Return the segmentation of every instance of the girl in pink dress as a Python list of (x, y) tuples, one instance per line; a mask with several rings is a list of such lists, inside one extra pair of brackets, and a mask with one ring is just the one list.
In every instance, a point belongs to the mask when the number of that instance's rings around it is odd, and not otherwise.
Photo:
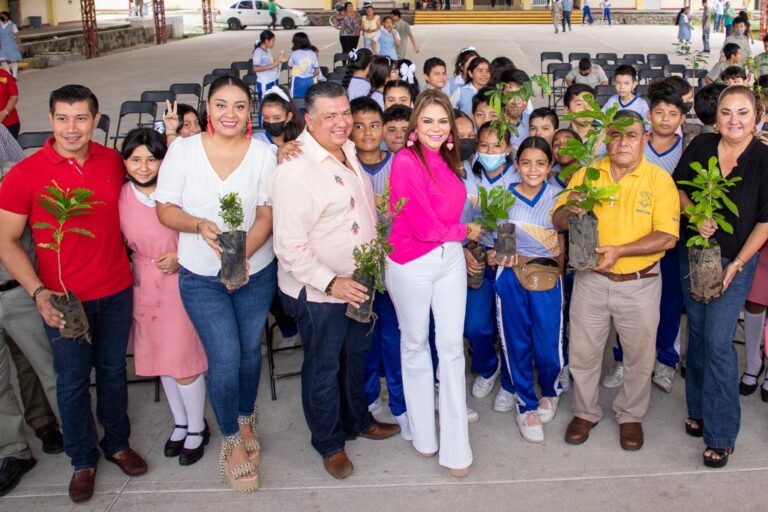
[(205, 398), (205, 380), (203, 374), (207, 368), (206, 356), (195, 330), (181, 302), (177, 272), (179, 267), (176, 255), (179, 233), (163, 226), (157, 218), (153, 195), (161, 162), (165, 155), (166, 145), (164, 137), (152, 129), (133, 129), (126, 135), (122, 151), (129, 181), (123, 186), (119, 201), (119, 208), (121, 229), (128, 246), (132, 251), (132, 265), (134, 276), (134, 299), (132, 333), (136, 373), (140, 376), (160, 376), (174, 418), (175, 428), (165, 446), (165, 455), (171, 457), (178, 456), (180, 465), (191, 465), (201, 458), (210, 435), (204, 418)]

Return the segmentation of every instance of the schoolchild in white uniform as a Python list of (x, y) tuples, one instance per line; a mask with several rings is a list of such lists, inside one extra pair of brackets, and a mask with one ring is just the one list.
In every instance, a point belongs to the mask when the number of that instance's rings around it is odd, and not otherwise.
[(307, 91), (315, 82), (315, 78), (320, 74), (320, 67), (317, 56), (317, 50), (312, 45), (306, 33), (302, 32), (297, 32), (292, 39), (292, 52), (287, 63), (291, 69), (291, 94), (292, 98), (304, 98)]
[(345, 77), (341, 84), (347, 89), (347, 94), (350, 101), (363, 96), (368, 96), (371, 90), (371, 86), (368, 77), (371, 63), (373, 59), (373, 55), (371, 51), (367, 49), (354, 49), (349, 51)]
[(468, 115), (472, 115), (472, 100), (479, 90), (485, 87), (490, 80), (490, 64), (488, 60), (482, 57), (476, 57), (471, 61), (467, 67), (467, 77), (468, 83), (452, 93), (451, 100), (453, 105), (460, 110)]
[(603, 107), (603, 111), (606, 111), (614, 105), (618, 104), (620, 110), (624, 109), (634, 111), (641, 115), (644, 120), (648, 120), (649, 105), (644, 99), (639, 97), (635, 91), (638, 85), (637, 72), (633, 66), (624, 64), (617, 67), (614, 76), (614, 83), (616, 90), (616, 94), (610, 97)]
[(475, 49), (471, 47), (468, 47), (460, 51), (455, 60), (454, 75), (448, 82), (449, 92), (449, 97), (458, 89), (467, 83), (466, 69), (470, 62), (479, 55)]
[[(550, 213), (561, 189), (547, 183), (548, 172), (552, 162), (551, 150), (547, 141), (539, 137), (529, 137), (522, 142), (517, 152), (517, 167), (522, 181), (508, 187), (517, 199), (509, 209), (509, 221), (515, 225), (516, 243), (516, 254), (503, 260), (499, 266), (495, 285), (498, 319), (502, 345), (515, 387), (517, 399), (517, 423), (523, 438), (530, 442), (541, 442), (545, 439), (542, 425), (554, 419), (561, 390), (559, 377), (563, 364), (562, 341), (562, 277), (564, 241), (553, 226)], [(538, 398), (535, 387), (534, 364), (537, 369), (542, 398)]]

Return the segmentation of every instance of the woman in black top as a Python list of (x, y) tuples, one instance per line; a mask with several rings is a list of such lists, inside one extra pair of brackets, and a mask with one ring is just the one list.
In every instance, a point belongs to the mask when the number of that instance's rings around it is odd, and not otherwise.
[[(689, 164), (699, 161), (705, 169), (711, 156), (716, 156), (723, 178), (742, 178), (726, 194), (738, 207), (738, 217), (725, 209), (725, 220), (733, 226), (733, 234), (726, 233), (710, 220), (699, 229), (699, 234), (717, 241), (721, 249), (724, 272), (722, 296), (707, 304), (695, 301), (690, 293), (688, 253), (681, 250), (681, 273), (688, 319), (688, 347), (686, 369), (686, 395), (689, 418), (686, 422), (686, 432), (695, 437), (703, 436), (707, 448), (703, 454), (705, 466), (723, 467), (734, 448), (740, 422), (737, 357), (732, 340), (739, 313), (749, 291), (757, 262), (757, 252), (768, 238), (768, 148), (755, 137), (757, 106), (755, 97), (747, 87), (733, 86), (723, 92), (718, 101), (716, 125), (717, 133), (698, 135), (684, 152), (673, 175), (674, 181), (691, 180), (695, 174)], [(691, 187), (678, 184), (682, 208), (690, 204)], [(685, 228), (680, 230), (686, 239), (695, 233)]]

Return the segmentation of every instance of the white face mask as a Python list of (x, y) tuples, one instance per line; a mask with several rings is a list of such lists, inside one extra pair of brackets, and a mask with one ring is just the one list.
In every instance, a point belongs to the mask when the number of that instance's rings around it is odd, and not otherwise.
[(744, 29), (738, 29), (734, 31), (735, 35), (739, 36), (743, 36), (745, 31)]

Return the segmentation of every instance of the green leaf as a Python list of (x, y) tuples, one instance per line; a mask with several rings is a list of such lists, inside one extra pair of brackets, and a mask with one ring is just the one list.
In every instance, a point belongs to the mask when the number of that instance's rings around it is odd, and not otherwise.
[(69, 228), (64, 230), (64, 232), (68, 232), (80, 234), (91, 238), (95, 238), (95, 235), (91, 232), (87, 230), (80, 228)]
[(37, 246), (43, 248), (49, 249), (54, 251), (58, 251), (58, 245), (53, 243), (38, 243)]
[(51, 224), (46, 222), (35, 222), (32, 226), (33, 229), (49, 229), (56, 230), (57, 228)]

